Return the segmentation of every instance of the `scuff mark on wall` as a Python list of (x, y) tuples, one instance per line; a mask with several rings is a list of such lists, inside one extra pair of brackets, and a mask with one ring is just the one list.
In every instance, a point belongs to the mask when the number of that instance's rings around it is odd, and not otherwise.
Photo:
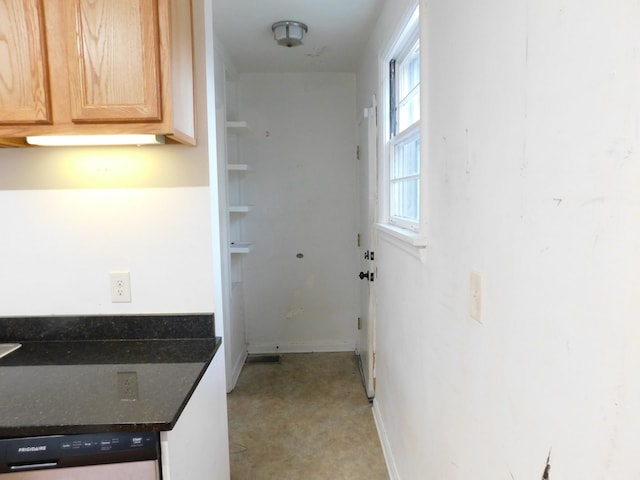
[(634, 153), (634, 145), (630, 143), (629, 137), (625, 137), (617, 138), (613, 139), (612, 144), (606, 152), (609, 159), (613, 160), (619, 163), (618, 167), (619, 166), (623, 166), (626, 160), (632, 157)]
[(293, 306), (290, 306), (286, 316), (287, 319), (291, 319), (302, 314), (304, 311), (302, 307), (295, 305), (291, 305)]
[(601, 205), (605, 203), (605, 197), (601, 196), (599, 196), (590, 199), (584, 202), (580, 205), (583, 209), (585, 207), (595, 205), (593, 204)]
[(470, 176), (471, 170), (471, 158), (469, 140), (469, 132), (468, 128), (465, 128), (465, 146), (466, 152), (465, 159), (466, 157), (465, 168), (465, 173)]
[(288, 309), (285, 318), (289, 320), (302, 315), (305, 311), (304, 306), (306, 301), (305, 298), (308, 298), (308, 293), (316, 288), (316, 278), (313, 273), (308, 275), (304, 281), (304, 285), (301, 284), (301, 288), (297, 288), (292, 291)]
[(308, 289), (314, 289), (315, 285), (315, 275), (311, 274), (306, 280), (306, 285)]
[(314, 48), (312, 52), (305, 55), (308, 57), (318, 57), (322, 55), (326, 50), (328, 48), (325, 46), (321, 46), (323, 47), (318, 47)]
[(302, 314), (305, 310), (300, 306), (298, 304), (298, 300), (300, 300), (302, 296), (302, 290), (298, 288), (293, 290), (292, 294), (292, 298), (285, 319), (291, 319)]
[(546, 463), (542, 476), (542, 480), (549, 480), (550, 478), (549, 474), (551, 466), (550, 463), (551, 448), (549, 452), (546, 462)]

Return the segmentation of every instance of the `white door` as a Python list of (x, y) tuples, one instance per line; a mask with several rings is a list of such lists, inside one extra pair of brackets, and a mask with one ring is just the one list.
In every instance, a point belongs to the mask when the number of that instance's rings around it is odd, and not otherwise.
[(377, 103), (374, 95), (372, 107), (365, 109), (359, 125), (359, 159), (358, 163), (359, 199), (359, 230), (360, 262), (361, 270), (360, 297), (361, 301), (357, 350), (361, 363), (360, 367), (368, 397), (373, 399), (375, 392), (375, 291), (376, 279), (375, 262), (376, 240), (374, 224), (376, 218), (377, 154)]

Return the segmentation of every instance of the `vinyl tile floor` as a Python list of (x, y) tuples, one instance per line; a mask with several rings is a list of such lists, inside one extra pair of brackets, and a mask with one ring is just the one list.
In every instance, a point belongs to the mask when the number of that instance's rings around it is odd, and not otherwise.
[(352, 352), (332, 353), (283, 354), (279, 363), (245, 363), (235, 389), (228, 396), (231, 480), (365, 480), (388, 480), (388, 475), (371, 408), (362, 385), (356, 357)]

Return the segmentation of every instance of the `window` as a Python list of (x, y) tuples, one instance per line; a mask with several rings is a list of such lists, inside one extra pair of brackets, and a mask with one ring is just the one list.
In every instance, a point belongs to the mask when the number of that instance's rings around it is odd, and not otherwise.
[(385, 136), (387, 140), (385, 151), (385, 161), (386, 179), (383, 198), (386, 203), (381, 210), (386, 213), (387, 224), (418, 232), (420, 224), (420, 177), (421, 173), (420, 150), (420, 64), (419, 11), (417, 7), (399, 35), (386, 60), (388, 67), (388, 77), (385, 83), (388, 91), (388, 123)]

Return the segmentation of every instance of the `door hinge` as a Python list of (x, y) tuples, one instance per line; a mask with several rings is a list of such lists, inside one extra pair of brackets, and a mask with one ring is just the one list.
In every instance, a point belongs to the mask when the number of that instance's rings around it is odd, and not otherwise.
[(356, 156), (357, 160), (360, 160), (360, 146), (358, 145), (356, 149)]
[(357, 329), (360, 330), (362, 329), (362, 321), (361, 317), (358, 317), (357, 322)]
[(357, 246), (360, 247), (361, 245), (361, 234), (358, 233), (357, 236)]

